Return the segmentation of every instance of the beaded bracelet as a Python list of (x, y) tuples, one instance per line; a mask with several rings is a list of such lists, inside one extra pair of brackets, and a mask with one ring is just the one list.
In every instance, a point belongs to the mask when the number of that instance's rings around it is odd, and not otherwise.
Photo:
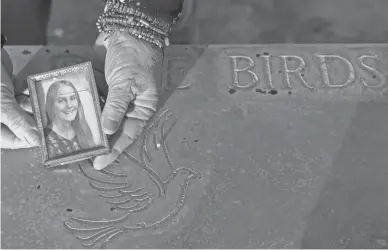
[(176, 22), (181, 15), (178, 15), (171, 24), (156, 19), (132, 7), (125, 3), (125, 0), (108, 0), (103, 14), (98, 19), (96, 24), (99, 32), (103, 32), (108, 35), (106, 39), (113, 33), (116, 31), (121, 31), (128, 32), (137, 37), (151, 43), (155, 44), (161, 48), (170, 44), (168, 36), (171, 31), (172, 24)]

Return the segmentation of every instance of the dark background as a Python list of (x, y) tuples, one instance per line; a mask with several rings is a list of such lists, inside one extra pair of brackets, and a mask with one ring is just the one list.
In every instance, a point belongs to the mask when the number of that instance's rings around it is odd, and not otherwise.
[[(191, 14), (185, 24), (178, 27), (179, 31), (175, 31), (172, 37), (173, 43), (208, 44), (261, 43), (319, 43), (323, 42), (346, 43), (386, 43), (388, 39), (388, 0), (382, 0), (247, 0), (194, 0), (194, 5), (191, 9)], [(48, 28), (48, 43), (58, 45), (82, 44), (84, 45), (93, 43), (97, 35), (95, 21), (104, 8), (103, 0), (54, 0)], [(31, 36), (32, 29), (23, 29), (24, 25), (32, 25), (27, 14), (18, 14), (11, 18), (2, 18), (3, 25), (24, 31), (18, 33), (21, 37)], [(26, 6), (25, 13), (31, 8)], [(13, 0), (2, 0), (4, 2)]]

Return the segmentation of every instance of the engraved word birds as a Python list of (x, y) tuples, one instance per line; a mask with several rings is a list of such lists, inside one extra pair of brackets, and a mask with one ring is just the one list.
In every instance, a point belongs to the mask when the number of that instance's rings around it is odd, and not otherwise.
[[(233, 87), (240, 89), (251, 89), (265, 82), (270, 89), (275, 89), (273, 78), (274, 74), (279, 73), (283, 74), (283, 83), (288, 90), (292, 88), (291, 78), (301, 83), (306, 88), (312, 90), (320, 88), (344, 88), (349, 87), (358, 80), (363, 87), (370, 89), (380, 89), (386, 87), (387, 83), (387, 79), (374, 65), (378, 64), (380, 60), (379, 56), (374, 54), (368, 55), (361, 55), (355, 60), (350, 60), (342, 56), (334, 54), (314, 54), (307, 64), (304, 57), (297, 55), (286, 55), (272, 56), (265, 52), (264, 55), (257, 54), (255, 59), (244, 55), (226, 55), (231, 60), (232, 64)], [(342, 78), (346, 79), (338, 80), (331, 72), (344, 70)], [(256, 64), (263, 65), (264, 76), (263, 78), (257, 71)], [(280, 67), (278, 72), (275, 72), (274, 60), (280, 59)], [(242, 81), (240, 77), (244, 75), (249, 75), (249, 82)], [(310, 82), (314, 75), (320, 77), (318, 85), (314, 79), (314, 82)], [(316, 67), (318, 72), (313, 72)], [(364, 78), (360, 75), (367, 76)]]

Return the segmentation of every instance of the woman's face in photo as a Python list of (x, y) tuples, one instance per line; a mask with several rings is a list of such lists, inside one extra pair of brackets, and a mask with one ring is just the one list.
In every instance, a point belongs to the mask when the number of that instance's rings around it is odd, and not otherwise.
[(58, 90), (56, 98), (54, 104), (54, 109), (55, 117), (63, 121), (74, 121), (77, 114), (79, 104), (78, 101), (77, 96), (75, 92), (72, 87), (61, 85)]

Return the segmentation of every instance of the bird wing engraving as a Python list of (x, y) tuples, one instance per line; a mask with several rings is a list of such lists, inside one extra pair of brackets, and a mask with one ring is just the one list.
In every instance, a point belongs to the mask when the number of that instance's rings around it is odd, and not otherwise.
[[(172, 220), (180, 211), (185, 203), (189, 186), (191, 180), (200, 178), (200, 174), (187, 167), (176, 167), (173, 162), (171, 156), (166, 140), (177, 121), (175, 118), (171, 123), (172, 112), (168, 109), (153, 118), (146, 128), (143, 134), (135, 147), (137, 154), (129, 153), (128, 149), (123, 153), (124, 157), (135, 165), (132, 167), (144, 174), (131, 179), (131, 172), (125, 171), (117, 171), (118, 168), (129, 170), (118, 160), (105, 169), (100, 171), (94, 170), (92, 166), (86, 166), (79, 164), (80, 171), (85, 175), (88, 180), (90, 185), (99, 195), (103, 199), (114, 208), (122, 214), (116, 218), (107, 220), (75, 217), (70, 218), (64, 222), (64, 226), (75, 235), (84, 247), (94, 247), (97, 243), (102, 248), (107, 246), (115, 238), (129, 232), (137, 232), (147, 230), (157, 229), (167, 222)], [(132, 225), (128, 222), (131, 215), (138, 214), (152, 210), (154, 204), (160, 203), (166, 198), (168, 191), (174, 191), (174, 189), (178, 189), (174, 196), (174, 200), (160, 217), (151, 221), (139, 221)], [(164, 159), (163, 163), (159, 162), (155, 163), (152, 154), (157, 152), (162, 154)], [(167, 169), (168, 175), (163, 178), (155, 169), (157, 168), (163, 168)]]

